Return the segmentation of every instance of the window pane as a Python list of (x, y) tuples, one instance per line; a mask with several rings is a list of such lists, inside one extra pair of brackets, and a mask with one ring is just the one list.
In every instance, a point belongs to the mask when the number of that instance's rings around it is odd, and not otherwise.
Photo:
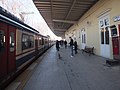
[(29, 38), (29, 48), (35, 47), (34, 46), (34, 38), (35, 37), (31, 36)]
[(5, 35), (4, 31), (0, 30), (0, 52), (3, 52), (5, 49)]
[(109, 21), (107, 17), (105, 20), (104, 18), (105, 26), (109, 25)]
[(103, 25), (103, 21), (100, 21), (100, 27), (103, 27), (104, 23)]
[(107, 26), (105, 29), (105, 38), (106, 44), (109, 44), (109, 31)]
[(117, 29), (115, 25), (114, 24), (111, 28), (111, 36), (116, 36), (117, 34)]
[(10, 52), (13, 52), (15, 47), (13, 46), (15, 46), (15, 42), (14, 33), (12, 31), (10, 34)]
[(104, 30), (105, 29), (101, 28), (101, 44), (104, 44)]
[(48, 42), (47, 38), (46, 40), (45, 38), (45, 44), (49, 43)]
[(82, 33), (82, 43), (84, 43), (83, 40), (84, 38)]
[(29, 48), (29, 39), (28, 35), (24, 34), (23, 33), (22, 40), (22, 48), (23, 50)]
[(42, 45), (42, 41), (40, 37), (39, 40), (39, 45)]
[(44, 45), (44, 39), (42, 37), (42, 45)]
[(86, 43), (86, 37), (84, 33), (84, 43)]
[(25, 34), (23, 34), (22, 39), (22, 50), (30, 48), (33, 48), (34, 46), (34, 36)]

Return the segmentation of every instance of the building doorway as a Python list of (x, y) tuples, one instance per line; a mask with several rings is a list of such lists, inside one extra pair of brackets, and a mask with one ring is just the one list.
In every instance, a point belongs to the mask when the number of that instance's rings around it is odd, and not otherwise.
[(84, 49), (86, 45), (86, 33), (84, 28), (82, 29), (81, 30), (81, 49)]
[(110, 37), (109, 39), (110, 35), (110, 28), (109, 30), (110, 22), (108, 14), (107, 16), (105, 16), (99, 19), (100, 35), (100, 52), (101, 56), (108, 58), (110, 58)]

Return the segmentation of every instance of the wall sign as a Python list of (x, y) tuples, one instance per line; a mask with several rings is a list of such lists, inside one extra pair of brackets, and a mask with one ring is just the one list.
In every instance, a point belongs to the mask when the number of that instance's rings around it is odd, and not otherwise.
[(114, 19), (114, 22), (119, 21), (120, 21), (120, 16), (116, 16), (112, 19)]

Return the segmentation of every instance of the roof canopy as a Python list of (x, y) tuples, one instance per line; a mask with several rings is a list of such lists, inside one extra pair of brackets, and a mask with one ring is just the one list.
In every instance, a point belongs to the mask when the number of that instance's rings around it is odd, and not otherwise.
[(64, 35), (65, 31), (66, 31), (75, 23), (83, 16), (81, 15), (85, 15), (83, 14), (90, 9), (98, 0), (33, 0), (34, 2), (34, 3), (41, 14), (47, 23), (50, 28), (53, 32), (55, 34), (58, 36), (64, 37)]

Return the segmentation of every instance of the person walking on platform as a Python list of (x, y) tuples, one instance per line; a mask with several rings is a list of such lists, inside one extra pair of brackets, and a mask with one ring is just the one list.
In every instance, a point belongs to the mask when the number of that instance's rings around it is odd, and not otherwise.
[(60, 47), (59, 46), (59, 41), (57, 39), (56, 44), (56, 49), (58, 52)]
[(67, 41), (65, 39), (64, 43), (66, 49), (67, 47)]
[(56, 44), (56, 49), (58, 52), (58, 58), (61, 59), (62, 58), (60, 54), (59, 49), (60, 48), (59, 45), (60, 43), (57, 39)]
[(75, 39), (74, 46), (75, 54), (77, 54), (77, 41)]
[(73, 57), (73, 39), (70, 37), (69, 36), (70, 40), (70, 44), (69, 42), (70, 46), (71, 52), (71, 57)]

